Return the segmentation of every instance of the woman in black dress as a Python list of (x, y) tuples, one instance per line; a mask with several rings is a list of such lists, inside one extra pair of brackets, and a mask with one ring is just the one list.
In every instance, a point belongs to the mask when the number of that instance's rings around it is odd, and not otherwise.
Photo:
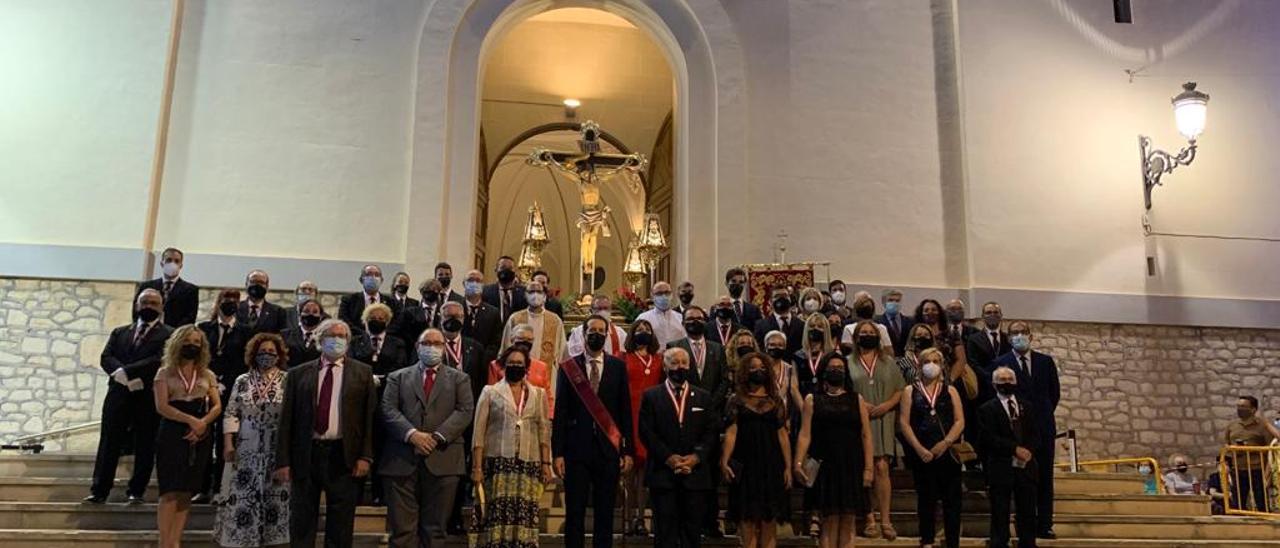
[(768, 548), (776, 546), (777, 523), (786, 520), (789, 514), (789, 490), (791, 485), (790, 454), (786, 407), (778, 393), (769, 358), (759, 353), (751, 353), (742, 357), (743, 373), (735, 381), (735, 392), (727, 404), (726, 410), (729, 423), (725, 437), (720, 465), (723, 477), (730, 482), (728, 520), (739, 522), (738, 532), (746, 548)]
[(819, 545), (824, 548), (840, 548), (853, 546), (855, 535), (855, 515), (866, 510), (866, 489), (870, 487), (873, 476), (873, 443), (870, 430), (866, 426), (869, 422), (867, 405), (858, 394), (850, 389), (847, 358), (833, 351), (823, 356), (817, 370), (820, 383), (817, 389), (805, 398), (794, 466), (796, 477), (807, 483), (803, 465), (809, 456), (820, 463), (812, 486), (806, 493), (806, 505), (822, 517)]
[(201, 491), (210, 463), (213, 443), (209, 426), (218, 418), (222, 408), (216, 379), (208, 367), (211, 357), (209, 344), (203, 332), (193, 323), (176, 328), (166, 343), (160, 368), (154, 380), (154, 396), (156, 411), (162, 418), (157, 432), (156, 453), (156, 469), (159, 485), (160, 501), (157, 511), (158, 531), (162, 548), (179, 547), (190, 508), (192, 493)]
[(913, 474), (917, 498), (917, 509), (922, 547), (932, 548), (935, 538), (935, 513), (937, 501), (942, 500), (946, 540), (948, 548), (959, 547), (961, 491), (960, 464), (949, 451), (950, 447), (960, 439), (965, 427), (964, 410), (960, 393), (945, 379), (943, 353), (932, 347), (920, 353), (919, 381), (905, 388), (899, 409), (899, 429), (907, 449), (905, 459)]

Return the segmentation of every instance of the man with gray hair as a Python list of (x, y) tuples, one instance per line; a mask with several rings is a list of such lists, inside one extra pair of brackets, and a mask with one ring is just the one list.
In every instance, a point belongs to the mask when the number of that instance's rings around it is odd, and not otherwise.
[(373, 458), (373, 421), (378, 403), (371, 366), (348, 357), (347, 352), (352, 336), (350, 327), (341, 319), (327, 319), (314, 330), (320, 341), (321, 357), (291, 369), (285, 379), (284, 396), (278, 432), (275, 479), (281, 482), (292, 482), (290, 505), (290, 538), (294, 546), (314, 546), (318, 523), (320, 497), (323, 492), (327, 503), (325, 524), (326, 546), (350, 547), (353, 541), (355, 510), (359, 486), (369, 473)]
[(914, 323), (911, 317), (901, 312), (901, 305), (903, 298), (903, 294), (900, 290), (893, 288), (883, 290), (881, 299), (884, 310), (883, 314), (875, 316), (874, 321), (886, 327), (891, 341), (895, 357), (903, 357), (908, 336)]
[(1037, 468), (1032, 450), (1040, 445), (1034, 405), (1019, 395), (1018, 376), (1013, 369), (1001, 366), (992, 373), (992, 382), (998, 395), (978, 408), (977, 416), (989, 486), (990, 512), (990, 547), (1007, 547), (1010, 539), (1009, 518), (1011, 498), (1016, 500), (1018, 544), (1019, 548), (1035, 548), (1037, 532)]
[(712, 394), (690, 382), (690, 356), (683, 348), (671, 347), (663, 353), (665, 382), (645, 390), (641, 399), (638, 422), (639, 436), (648, 451), (645, 475), (654, 509), (655, 546), (698, 547), (704, 520), (703, 515), (708, 497), (713, 495), (716, 485), (710, 471), (713, 451), (718, 439), (717, 419), (720, 415), (713, 411)]

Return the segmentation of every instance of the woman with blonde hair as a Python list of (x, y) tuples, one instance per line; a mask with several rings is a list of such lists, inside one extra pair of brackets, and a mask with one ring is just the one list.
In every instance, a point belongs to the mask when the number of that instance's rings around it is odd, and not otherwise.
[(192, 494), (201, 490), (211, 461), (212, 441), (209, 427), (221, 413), (221, 403), (216, 379), (208, 367), (211, 357), (209, 344), (203, 332), (194, 323), (177, 327), (166, 343), (160, 367), (154, 380), (154, 394), (156, 411), (162, 419), (157, 432), (156, 451), (156, 468), (159, 486), (160, 500), (157, 511), (158, 531), (162, 548), (179, 547), (189, 512)]
[(898, 534), (892, 525), (890, 504), (892, 492), (889, 470), (890, 460), (896, 456), (896, 414), (905, 383), (901, 372), (895, 364), (891, 354), (881, 345), (880, 332), (872, 321), (861, 320), (853, 327), (855, 350), (850, 357), (850, 371), (853, 389), (861, 395), (868, 406), (869, 426), (873, 444), (874, 470), (872, 506), (879, 510), (881, 519), (878, 523), (873, 519), (874, 515), (869, 508), (864, 534), (869, 537), (883, 537), (888, 540), (895, 540)]
[(797, 302), (800, 306), (800, 311), (801, 315), (806, 317), (815, 313), (822, 311), (824, 303), (824, 298), (821, 291), (813, 287), (805, 287), (799, 293), (799, 298)]
[(822, 313), (814, 313), (807, 316), (804, 326), (804, 338), (801, 342), (801, 349), (795, 353), (794, 358), (799, 391), (802, 398), (812, 393), (815, 389), (820, 380), (817, 375), (822, 356), (835, 350), (835, 346), (831, 334), (829, 321)]
[(726, 362), (729, 367), (731, 382), (735, 382), (736, 376), (740, 370), (741, 361), (745, 355), (756, 352), (760, 352), (757, 342), (752, 332), (748, 329), (743, 328), (737, 331), (724, 343), (724, 351), (726, 355)]
[(276, 469), (277, 432), (283, 407), (285, 370), (289, 362), (288, 346), (280, 335), (260, 332), (249, 340), (241, 357), (250, 369), (234, 381), (223, 422), (225, 478), (231, 478), (219, 498), (222, 503), (218, 510), (214, 527), (214, 538), (218, 545), (225, 547), (256, 547), (288, 544), (289, 540), (289, 484), (272, 481), (271, 473)]

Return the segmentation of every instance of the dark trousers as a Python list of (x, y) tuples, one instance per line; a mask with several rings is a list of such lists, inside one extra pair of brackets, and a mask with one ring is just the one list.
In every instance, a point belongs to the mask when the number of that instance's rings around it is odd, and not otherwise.
[(1008, 546), (1010, 538), (1010, 506), (1011, 500), (1016, 502), (1016, 521), (1019, 548), (1032, 548), (1036, 547), (1037, 519), (1037, 499), (1034, 472), (1028, 469), (1015, 471), (1012, 483), (1005, 481), (991, 484), (989, 488), (990, 510), (990, 547), (995, 548), (1004, 548)]
[(120, 455), (128, 438), (132, 435), (134, 463), (127, 490), (128, 495), (143, 496), (150, 481), (155, 461), (154, 449), (159, 419), (154, 407), (154, 396), (152, 391), (146, 389), (134, 392), (112, 381), (103, 402), (102, 420), (91, 489), (93, 495), (107, 497), (113, 485)]
[(706, 507), (704, 503), (710, 494), (714, 494), (715, 490), (689, 490), (678, 484), (675, 488), (663, 489), (650, 489), (651, 502), (654, 510), (654, 546), (665, 548), (696, 548), (700, 546), (700, 530), (703, 526)]
[(422, 459), (417, 459), (418, 463), (413, 473), (407, 476), (383, 477), (387, 506), (387, 527), (390, 548), (430, 548), (433, 539), (445, 539), (445, 523), (452, 508), (459, 476), (437, 476), (429, 471)]
[(961, 519), (961, 499), (962, 495), (960, 467), (958, 463), (945, 453), (942, 457), (929, 463), (915, 462), (912, 470), (917, 498), (917, 509), (921, 544), (934, 544), (936, 529), (935, 519), (938, 500), (942, 501), (946, 547), (955, 548), (959, 546)]
[(1262, 470), (1247, 470), (1241, 469), (1234, 472), (1234, 483), (1230, 488), (1230, 508), (1240, 510), (1247, 509), (1246, 501), (1252, 493), (1254, 511), (1263, 512), (1267, 511), (1267, 496)]
[(291, 546), (297, 548), (314, 548), (319, 515), (320, 496), (322, 492), (326, 498), (325, 548), (347, 548), (352, 547), (358, 482), (352, 475), (352, 469), (345, 464), (341, 440), (331, 441), (317, 441), (312, 441), (311, 454), (311, 467), (300, 476), (298, 469), (293, 471), (292, 491), (290, 501), (290, 528)]
[[(719, 530), (720, 499), (718, 490), (712, 489), (704, 492), (705, 500), (705, 505), (702, 510), (701, 529), (708, 532)], [(711, 449), (708, 459), (708, 463), (718, 463), (720, 458), (721, 443), (717, 442)], [(717, 464), (708, 468), (712, 478), (712, 485), (720, 485), (720, 471)]]
[(612, 546), (614, 512), (620, 469), (617, 458), (601, 455), (594, 458), (581, 460), (566, 460), (564, 482), (566, 513), (564, 529), (564, 547), (569, 548), (582, 548), (585, 543), (585, 518), (588, 496), (592, 499), (594, 513), (593, 520), (593, 547), (604, 548)]
[[(452, 507), (448, 517), (447, 529), (456, 530), (465, 530), (463, 516), (463, 508), (474, 488), (473, 484), (468, 474), (458, 477)], [(470, 449), (472, 445), (472, 430), (470, 426), (464, 433), (463, 440), (467, 449), (464, 456), (465, 470), (472, 470), (473, 463)]]
[[(1038, 527), (1037, 532), (1047, 532), (1053, 528), (1054, 508), (1054, 472), (1055, 446), (1051, 439), (1049, 444), (1038, 449), (1033, 452), (1034, 458), (1032, 463), (1036, 468), (1036, 482), (1037, 504), (1036, 523)], [(1048, 434), (1052, 439), (1053, 433)]]

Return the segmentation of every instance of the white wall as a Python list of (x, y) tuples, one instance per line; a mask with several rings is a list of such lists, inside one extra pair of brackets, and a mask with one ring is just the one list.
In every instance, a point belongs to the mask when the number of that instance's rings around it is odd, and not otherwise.
[[(0, 7), (0, 166), (0, 242), (95, 247), (136, 247), (141, 244), (170, 15), (169, 2), (162, 0), (103, 0), (90, 2), (61, 0), (12, 0)], [(7, 262), (8, 253), (0, 261), (6, 271), (17, 264)]]

